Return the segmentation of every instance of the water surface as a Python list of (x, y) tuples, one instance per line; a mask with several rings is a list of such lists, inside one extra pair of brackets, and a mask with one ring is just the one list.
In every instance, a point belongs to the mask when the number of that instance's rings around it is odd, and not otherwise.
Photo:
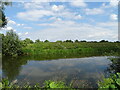
[(78, 87), (76, 86), (87, 87), (97, 87), (97, 81), (101, 80), (103, 76), (107, 77), (109, 74), (107, 71), (109, 67), (112, 62), (107, 58), (109, 57), (104, 56), (100, 56), (98, 57), (92, 57), (78, 58), (62, 59), (44, 60), (31, 60), (33, 59), (22, 57), (24, 58), (12, 58), (14, 59), (3, 58), (3, 77), (8, 77), (10, 81), (11, 80), (17, 80), (19, 84), (24, 84), (22, 83), (28, 82), (32, 84), (38, 83), (38, 82), (42, 84), (45, 80), (65, 81), (68, 85), (69, 84), (72, 82), (74, 83), (73, 86)]

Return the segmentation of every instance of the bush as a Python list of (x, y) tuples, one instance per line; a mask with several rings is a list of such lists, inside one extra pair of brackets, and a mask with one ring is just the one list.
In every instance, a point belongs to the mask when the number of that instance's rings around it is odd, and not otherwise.
[(102, 81), (104, 82), (98, 82), (99, 89), (107, 88), (111, 89), (114, 88), (118, 90), (120, 89), (120, 73), (116, 73), (118, 74), (111, 75), (111, 77), (110, 78), (106, 78)]
[(15, 56), (23, 54), (22, 53), (21, 49), (22, 47), (22, 43), (19, 38), (17, 34), (15, 32), (14, 33), (12, 29), (11, 31), (7, 32), (6, 31), (6, 36), (2, 35), (2, 54), (8, 56)]

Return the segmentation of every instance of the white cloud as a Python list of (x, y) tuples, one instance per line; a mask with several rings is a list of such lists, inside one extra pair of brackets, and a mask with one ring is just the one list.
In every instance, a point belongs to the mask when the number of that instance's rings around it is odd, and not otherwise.
[(88, 5), (83, 1), (85, 0), (75, 0), (69, 3), (72, 4), (70, 5), (77, 7), (86, 7)]
[(31, 2), (27, 2), (29, 3), (25, 3), (24, 6), (25, 9), (38, 9), (43, 8), (43, 6), (41, 2), (33, 2), (35, 3)]
[(118, 5), (119, 0), (110, 0), (110, 5), (114, 7)]
[(10, 31), (8, 30), (13, 30), (13, 28), (12, 27), (8, 27), (4, 30)]
[(111, 20), (117, 20), (118, 19), (116, 14), (111, 14), (110, 17)]
[(11, 20), (9, 20), (8, 23), (9, 24), (15, 25), (17, 23), (15, 21)]
[(19, 36), (23, 35), (21, 34), (23, 33), (18, 33)]
[(52, 8), (53, 11), (60, 11), (64, 9), (64, 7), (65, 6), (61, 5), (56, 6), (58, 5), (53, 5)]
[(25, 20), (37, 21), (41, 18), (45, 16), (49, 16), (54, 14), (50, 11), (48, 10), (31, 10), (33, 11), (29, 10), (29, 11), (23, 12), (18, 13), (17, 16), (19, 18)]
[(87, 8), (88, 9), (85, 9), (86, 14), (88, 15), (92, 15), (103, 14), (104, 12), (105, 11), (101, 8), (95, 8), (91, 9)]
[(97, 26), (108, 27), (112, 28), (111, 27), (117, 28), (118, 26), (118, 22), (104, 22), (100, 23), (97, 23)]
[[(44, 41), (45, 39), (46, 41), (46, 39), (51, 41), (62, 40), (70, 39), (73, 40), (77, 39), (80, 40), (98, 40), (98, 41), (102, 39), (109, 40), (117, 40), (117, 33), (118, 35), (117, 30), (118, 30), (117, 28), (118, 26), (117, 22), (105, 22), (99, 23), (96, 25), (87, 24), (83, 23), (78, 23), (71, 21), (61, 21), (57, 22), (51, 23), (50, 24), (48, 23), (40, 24), (38, 25), (50, 27), (48, 28), (43, 30), (37, 31), (39, 32), (34, 32), (34, 35), (36, 35), (36, 37), (32, 37), (33, 39), (37, 39), (38, 38)], [(32, 34), (29, 36), (33, 36)]]
[(73, 18), (75, 19), (79, 20), (77, 19), (82, 19), (82, 16), (81, 15), (77, 15)]
[(24, 24), (15, 24), (18, 26), (24, 26)]
[(8, 17), (8, 22), (7, 26), (9, 26), (7, 27), (15, 25), (18, 26), (24, 26), (24, 24), (20, 24), (15, 22), (16, 21), (10, 20)]
[(32, 29), (32, 27), (22, 27), (25, 29)]
[(25, 35), (28, 35), (28, 32), (26, 32)]

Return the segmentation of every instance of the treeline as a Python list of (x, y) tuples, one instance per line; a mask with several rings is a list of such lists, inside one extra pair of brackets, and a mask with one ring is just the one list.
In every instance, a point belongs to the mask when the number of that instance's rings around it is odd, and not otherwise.
[[(80, 41), (76, 40), (75, 41), (69, 40), (61, 41), (51, 42), (47, 40), (43, 41), (41, 41), (38, 39), (34, 41), (30, 40), (32, 39), (26, 38), (25, 40), (21, 40), (17, 34), (12, 30), (8, 32), (6, 32), (6, 35), (2, 34), (0, 34), (0, 36), (2, 40), (2, 55), (5, 56), (19, 56), (25, 54), (23, 55), (30, 54), (49, 54), (47, 53), (55, 55), (56, 54), (64, 54), (62, 55), (69, 54), (67, 55), (72, 54), (74, 53), (76, 55), (77, 55), (81, 53), (87, 52), (91, 53), (91, 51), (101, 52), (101, 51), (105, 52), (109, 52), (113, 51), (116, 52), (116, 50), (119, 50), (118, 47), (116, 47), (118, 43), (120, 43), (119, 41), (114, 42), (110, 42), (105, 40), (98, 41), (100, 42), (94, 41), (89, 41), (89, 42), (84, 40)], [(114, 43), (116, 44), (113, 44)]]
[[(96, 43), (99, 42), (111, 42), (107, 40), (96, 41), (92, 41), (80, 40), (82, 41), (77, 40), (71, 41), (73, 40), (67, 40), (63, 41), (59, 40), (55, 42), (61, 42), (59, 43), (64, 42), (69, 42), (73, 43), (86, 42)], [(51, 42), (49, 40), (41, 41), (38, 39), (34, 41), (33, 41), (28, 38), (27, 37), (24, 41), (30, 44), (30, 43), (34, 43), (45, 42)], [(113, 42), (119, 43), (120, 41), (115, 41)]]

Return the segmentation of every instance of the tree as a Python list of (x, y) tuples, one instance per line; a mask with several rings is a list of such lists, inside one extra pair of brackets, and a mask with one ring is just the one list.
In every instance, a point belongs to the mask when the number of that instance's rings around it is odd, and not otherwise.
[(43, 41), (46, 42), (50, 42), (47, 40)]
[(34, 43), (37, 43), (42, 42), (38, 39), (34, 41), (36, 42)]
[(109, 42), (106, 40), (102, 40), (99, 42)]
[(62, 43), (62, 42), (63, 41), (59, 40), (55, 42)]
[(6, 23), (7, 25), (7, 20), (5, 15), (3, 11), (1, 9), (0, 12), (0, 27), (5, 27)]
[(80, 41), (76, 40), (74, 41), (77, 43)]
[(82, 42), (88, 42), (85, 40), (81, 40), (83, 41), (79, 41)]
[(28, 38), (27, 37), (24, 41), (25, 44), (30, 44), (35, 43), (33, 41)]
[(10, 32), (6, 32), (6, 36), (2, 35), (2, 54), (8, 56), (16, 56), (22, 54), (22, 49), (21, 51), (22, 46), (21, 42), (17, 34), (12, 30), (8, 31)]
[(5, 6), (8, 6), (13, 4), (10, 2), (4, 2), (0, 1), (0, 28), (5, 27), (6, 24), (7, 26), (7, 19), (4, 12)]
[(63, 42), (69, 42), (73, 43), (73, 41), (71, 40), (67, 40)]

